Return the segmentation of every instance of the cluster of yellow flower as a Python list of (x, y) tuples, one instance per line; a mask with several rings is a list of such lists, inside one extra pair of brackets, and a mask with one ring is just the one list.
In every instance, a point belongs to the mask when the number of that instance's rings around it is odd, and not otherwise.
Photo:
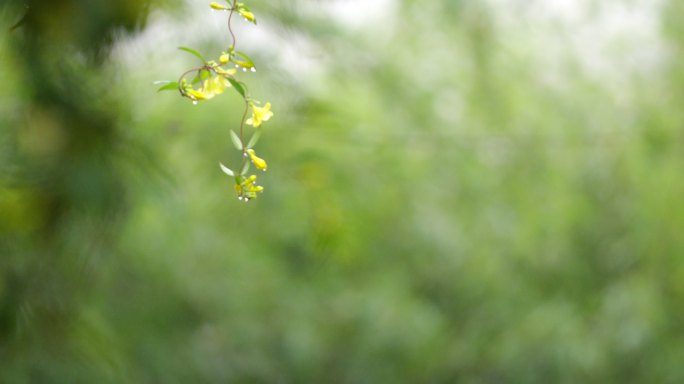
[(246, 177), (240, 176), (236, 177), (237, 183), (236, 181), (235, 189), (239, 200), (248, 201), (253, 198), (257, 197), (257, 193), (262, 192), (264, 188), (262, 186), (258, 186), (253, 183), (256, 181), (257, 175), (253, 175)]
[(224, 76), (217, 75), (203, 81), (201, 86), (198, 90), (193, 88), (192, 84), (188, 83), (185, 78), (181, 80), (181, 87), (183, 96), (190, 98), (195, 104), (199, 101), (208, 100), (219, 94), (223, 93), (224, 89), (231, 86), (230, 82)]
[[(214, 10), (228, 12), (228, 26), (232, 42), (226, 51), (221, 52), (218, 60), (207, 60), (199, 53), (192, 49), (183, 47), (179, 49), (190, 53), (202, 60), (203, 65), (189, 70), (182, 74), (178, 82), (168, 82), (159, 90), (168, 90), (177, 89), (183, 97), (190, 99), (194, 104), (211, 99), (221, 94), (228, 88), (233, 88), (245, 101), (245, 113), (239, 125), (239, 134), (231, 130), (231, 139), (236, 148), (241, 152), (242, 161), (236, 172), (220, 163), (222, 171), (235, 179), (235, 190), (240, 200), (248, 201), (264, 190), (262, 186), (255, 185), (256, 175), (246, 176), (251, 162), (257, 170), (267, 171), (267, 164), (265, 160), (257, 156), (254, 147), (261, 135), (259, 127), (273, 116), (271, 109), (271, 102), (266, 102), (262, 107), (260, 102), (250, 97), (246, 85), (235, 77), (240, 68), (245, 72), (249, 71), (256, 72), (253, 61), (246, 54), (235, 49), (236, 41), (231, 25), (232, 15), (236, 12), (249, 22), (256, 24), (256, 18), (250, 9), (242, 3), (235, 0), (226, 0), (227, 6), (213, 1), (209, 6)], [(249, 141), (245, 140), (244, 125), (250, 125), (256, 129)], [(194, 72), (195, 76), (192, 81), (188, 81), (186, 77)], [(252, 110), (251, 117), (245, 119), (248, 110)], [(235, 65), (230, 68), (223, 67), (229, 65)]]

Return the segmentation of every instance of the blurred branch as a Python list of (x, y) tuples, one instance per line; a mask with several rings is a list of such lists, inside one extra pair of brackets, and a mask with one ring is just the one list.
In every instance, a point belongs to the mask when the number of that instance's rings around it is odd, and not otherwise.
[(27, 5), (25, 5), (26, 11), (19, 21), (14, 24), (14, 25), (10, 27), (8, 31), (11, 32), (12, 32), (22, 25), (23, 25), (27, 18), (27, 17), (29, 14), (30, 7)]

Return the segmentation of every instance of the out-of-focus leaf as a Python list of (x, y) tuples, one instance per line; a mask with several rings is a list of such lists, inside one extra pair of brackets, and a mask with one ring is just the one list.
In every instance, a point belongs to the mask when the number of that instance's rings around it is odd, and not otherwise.
[(256, 145), (260, 138), (262, 130), (256, 130), (256, 131), (252, 136), (249, 141), (246, 147), (247, 149), (251, 149), (252, 148)]
[(191, 83), (192, 84), (196, 84), (200, 82), (201, 80), (199, 72), (198, 72), (193, 79)]
[(169, 82), (169, 83), (164, 85), (157, 90), (157, 92), (169, 90), (178, 90), (179, 86), (180, 85), (176, 82)]
[(240, 171), (240, 175), (244, 176), (245, 175), (246, 175), (250, 168), (250, 164), (251, 164), (249, 161), (245, 161)]
[(27, 20), (27, 16), (29, 15), (28, 9), (29, 9), (28, 5), (26, 5), (26, 11), (22, 17), (13, 25), (9, 28), (9, 32), (12, 32), (22, 25), (23, 25), (26, 20)]
[(231, 140), (235, 147), (239, 150), (243, 150), (242, 145), (242, 141), (241, 141), (239, 136), (232, 130), (231, 129), (230, 134)]
[(231, 177), (235, 176), (234, 172), (230, 169), (225, 166), (221, 163), (219, 163), (221, 170), (226, 174)]
[(207, 61), (199, 52), (193, 49), (186, 47), (179, 47), (178, 49), (182, 50), (191, 54), (202, 60), (203, 63), (206, 63)]
[(232, 78), (228, 77), (226, 77), (228, 80), (238, 93), (244, 97), (246, 97), (246, 92), (244, 87), (243, 84)]

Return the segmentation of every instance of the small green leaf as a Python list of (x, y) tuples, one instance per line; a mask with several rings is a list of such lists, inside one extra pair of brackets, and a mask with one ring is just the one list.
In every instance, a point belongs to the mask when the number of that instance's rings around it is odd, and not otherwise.
[(199, 76), (201, 80), (205, 80), (210, 77), (211, 74), (210, 71), (206, 70), (200, 70), (199, 72)]
[(192, 84), (194, 85), (195, 84), (199, 83), (201, 80), (200, 73), (198, 72), (193, 79), (191, 83)]
[(186, 47), (179, 47), (178, 49), (185, 51), (199, 58), (202, 62), (206, 63), (207, 61), (200, 53), (193, 49)]
[(226, 77), (228, 80), (238, 93), (244, 97), (242, 98), (246, 97), (246, 94), (244, 86), (239, 82), (231, 77)]
[(158, 89), (157, 92), (169, 90), (178, 90), (179, 88), (179, 84), (176, 82), (169, 82)]
[(250, 164), (252, 164), (248, 161), (246, 162), (244, 162), (244, 163), (241, 170), (240, 171), (240, 175), (244, 176), (245, 175), (246, 175), (250, 168)]
[(247, 145), (246, 148), (249, 149), (253, 148), (257, 143), (258, 142), (261, 135), (262, 130), (256, 130), (256, 131), (252, 136)]
[(232, 130), (231, 129), (230, 134), (231, 140), (234, 145), (236, 148), (237, 149), (241, 151), (243, 150), (242, 145), (242, 141), (241, 141), (239, 136)]
[(231, 177), (235, 176), (234, 172), (230, 169), (224, 166), (223, 164), (219, 163), (221, 170), (226, 174)]

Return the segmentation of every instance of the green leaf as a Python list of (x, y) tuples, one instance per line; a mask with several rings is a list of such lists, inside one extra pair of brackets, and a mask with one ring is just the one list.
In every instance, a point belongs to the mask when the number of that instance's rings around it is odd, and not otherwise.
[(242, 145), (242, 141), (241, 141), (239, 136), (232, 130), (231, 129), (230, 134), (231, 140), (234, 145), (236, 148), (237, 149), (241, 151), (243, 150)]
[(257, 143), (258, 142), (261, 135), (262, 130), (257, 130), (252, 136), (249, 141), (246, 147), (248, 149), (250, 149), (254, 147)]
[(202, 80), (201, 79), (200, 75), (199, 70), (193, 79), (191, 83), (192, 85), (193, 83), (193, 85), (198, 83)]
[(158, 89), (157, 92), (169, 90), (178, 90), (179, 88), (179, 84), (176, 82), (169, 82)]
[(246, 97), (246, 94), (244, 86), (239, 82), (231, 77), (226, 77), (228, 80), (238, 93), (244, 97), (242, 98)]
[(248, 161), (245, 161), (243, 165), (241, 170), (240, 171), (240, 175), (244, 176), (245, 175), (246, 175), (250, 168), (250, 164), (252, 164)]
[(206, 70), (200, 70), (199, 72), (199, 76), (201, 80), (205, 80), (210, 77), (210, 71)]
[(202, 62), (206, 63), (207, 61), (200, 53), (193, 49), (186, 47), (179, 47), (178, 49), (185, 51), (199, 58)]
[(226, 174), (231, 177), (235, 176), (234, 172), (230, 169), (224, 166), (223, 164), (219, 163), (221, 170)]

